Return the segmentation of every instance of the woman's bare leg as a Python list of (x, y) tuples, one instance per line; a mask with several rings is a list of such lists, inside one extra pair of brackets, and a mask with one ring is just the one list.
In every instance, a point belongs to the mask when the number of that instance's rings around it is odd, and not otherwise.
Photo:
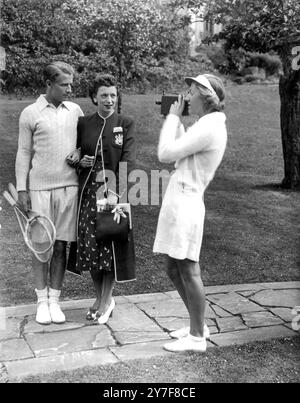
[(168, 256), (167, 259), (167, 273), (170, 279), (174, 285), (185, 305), (188, 311), (189, 311), (189, 309), (188, 302), (184, 285), (179, 269), (178, 264), (178, 260), (175, 259)]
[(115, 282), (115, 279), (113, 270), (109, 271), (107, 271), (103, 270), (103, 274), (102, 289), (101, 303), (99, 309), (99, 314), (104, 313), (108, 309), (111, 302), (113, 290)]
[(203, 337), (203, 332), (205, 312), (206, 302), (204, 286), (201, 277), (200, 267), (198, 263), (197, 263), (187, 259), (183, 260), (177, 260), (179, 270), (183, 283), (189, 309), (190, 319), (190, 334), (197, 337)]
[(100, 306), (102, 297), (103, 279), (103, 271), (99, 271), (94, 270), (90, 271), (92, 279), (94, 284), (96, 295), (96, 299), (92, 307), (93, 309), (98, 310)]

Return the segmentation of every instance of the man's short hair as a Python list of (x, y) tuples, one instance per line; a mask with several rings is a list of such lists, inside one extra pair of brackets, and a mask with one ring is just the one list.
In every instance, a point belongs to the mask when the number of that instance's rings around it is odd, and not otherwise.
[(72, 66), (67, 63), (60, 61), (54, 61), (46, 66), (43, 73), (44, 75), (44, 80), (50, 80), (51, 82), (55, 82), (58, 76), (62, 74), (73, 75), (74, 75), (75, 71)]
[(90, 86), (89, 91), (89, 95), (92, 101), (96, 106), (97, 104), (98, 103), (94, 101), (95, 96), (96, 97), (98, 90), (101, 86), (109, 87), (113, 86), (116, 87), (117, 91), (117, 95), (119, 96), (119, 91), (117, 79), (113, 76), (109, 74), (98, 74), (93, 81)]

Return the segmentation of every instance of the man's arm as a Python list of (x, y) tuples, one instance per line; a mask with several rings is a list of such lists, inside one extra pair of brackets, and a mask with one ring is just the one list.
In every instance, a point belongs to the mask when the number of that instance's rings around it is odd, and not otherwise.
[(33, 141), (32, 136), (33, 136), (28, 113), (25, 109), (21, 114), (19, 122), (19, 133), (18, 148), (15, 165), (16, 179), (16, 186), (18, 191), (19, 199), (18, 201), (22, 208), (26, 211), (30, 208), (30, 200), (29, 196), (27, 192), (27, 180), (29, 172), (31, 157), (32, 159), (32, 145)]

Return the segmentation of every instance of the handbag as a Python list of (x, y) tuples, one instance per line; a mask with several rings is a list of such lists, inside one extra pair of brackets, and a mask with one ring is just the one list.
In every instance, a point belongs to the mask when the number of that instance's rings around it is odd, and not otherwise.
[[(130, 211), (125, 214), (124, 210), (122, 215), (120, 215), (120, 220), (118, 224), (114, 219), (114, 213), (112, 213), (110, 209), (106, 210), (105, 204), (101, 206), (101, 201), (104, 201), (104, 199), (97, 201), (96, 225), (96, 229), (95, 233), (97, 242), (110, 242), (114, 241), (119, 242), (127, 242), (128, 240), (129, 231), (131, 228), (131, 222)], [(105, 187), (106, 198), (110, 191), (120, 198), (120, 196), (113, 192), (108, 189), (106, 179), (104, 164), (103, 152), (101, 148), (102, 167), (103, 179)]]
[(129, 216), (127, 212), (123, 214), (127, 217), (120, 216), (120, 220), (119, 225), (114, 219), (114, 214), (109, 211), (98, 211), (96, 217), (96, 242), (109, 242), (113, 241), (120, 242), (127, 242), (128, 238), (129, 230)]

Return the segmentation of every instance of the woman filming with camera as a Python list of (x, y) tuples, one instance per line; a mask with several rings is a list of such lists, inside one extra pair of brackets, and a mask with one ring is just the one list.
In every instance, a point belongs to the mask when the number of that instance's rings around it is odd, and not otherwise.
[(173, 332), (169, 335), (177, 340), (163, 345), (166, 350), (175, 352), (184, 351), (206, 352), (206, 340), (209, 336), (209, 330), (204, 321), (206, 300), (199, 263), (205, 214), (204, 193), (209, 183), (212, 179), (223, 157), (227, 141), (226, 118), (223, 112), (225, 101), (225, 88), (220, 78), (207, 74), (194, 77), (189, 77), (184, 80), (189, 86), (189, 92), (186, 98), (189, 104), (189, 114), (198, 116), (198, 120), (186, 131), (181, 123), (181, 118), (185, 100), (181, 94), (177, 101), (173, 104), (161, 130), (158, 151), (159, 160), (166, 163), (175, 162), (175, 173), (172, 175), (162, 203), (153, 251), (167, 255), (167, 273), (176, 288), (188, 311), (190, 319), (190, 326)]

